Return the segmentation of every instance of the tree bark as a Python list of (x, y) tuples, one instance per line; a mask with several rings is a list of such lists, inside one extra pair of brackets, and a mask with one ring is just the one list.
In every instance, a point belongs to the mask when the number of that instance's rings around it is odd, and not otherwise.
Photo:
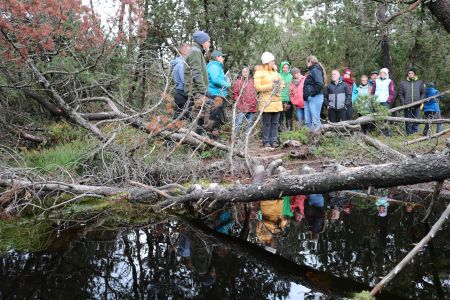
[(428, 7), (430, 11), (437, 19), (443, 26), (448, 33), (450, 33), (450, 0), (432, 0), (428, 2)]
[(161, 206), (169, 205), (175, 203), (184, 203), (206, 198), (221, 202), (235, 201), (236, 202), (247, 202), (272, 199), (278, 199), (284, 195), (296, 195), (318, 193), (324, 193), (334, 191), (353, 189), (366, 189), (370, 186), (377, 188), (383, 188), (427, 182), (444, 180), (450, 177), (450, 156), (442, 155), (426, 155), (409, 160), (379, 165), (371, 165), (360, 167), (346, 169), (339, 171), (330, 171), (305, 175), (282, 176), (272, 182), (261, 185), (240, 185), (228, 188), (198, 189), (187, 195), (173, 198), (160, 203)]

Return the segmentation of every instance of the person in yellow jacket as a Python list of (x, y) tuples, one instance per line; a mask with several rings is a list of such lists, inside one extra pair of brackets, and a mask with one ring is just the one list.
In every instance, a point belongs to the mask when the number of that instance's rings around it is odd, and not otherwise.
[(254, 82), (255, 88), (259, 95), (258, 99), (259, 105), (259, 111), (263, 111), (262, 117), (263, 127), (263, 145), (265, 148), (278, 147), (278, 131), (280, 114), (283, 109), (280, 92), (285, 86), (279, 74), (275, 69), (275, 57), (269, 52), (264, 52), (261, 57), (262, 66), (255, 66)]

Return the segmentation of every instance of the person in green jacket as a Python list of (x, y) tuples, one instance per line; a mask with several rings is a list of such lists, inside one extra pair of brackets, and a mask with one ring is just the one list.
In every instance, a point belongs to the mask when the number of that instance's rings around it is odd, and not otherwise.
[(283, 105), (283, 110), (280, 117), (280, 124), (279, 131), (287, 130), (290, 131), (292, 130), (293, 114), (294, 109), (292, 104), (290, 100), (290, 92), (289, 88), (293, 77), (290, 71), (291, 67), (288, 61), (284, 61), (280, 63), (279, 73), (280, 71), (280, 76), (286, 87), (281, 91), (281, 98)]

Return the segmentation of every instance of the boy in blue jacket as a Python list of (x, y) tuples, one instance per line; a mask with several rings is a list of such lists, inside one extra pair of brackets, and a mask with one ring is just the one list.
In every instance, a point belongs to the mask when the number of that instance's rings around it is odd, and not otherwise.
[[(441, 114), (439, 104), (439, 98), (443, 99), (442, 95), (441, 97), (436, 97), (424, 102), (424, 110), (425, 118), (430, 119), (439, 119), (441, 118)], [(426, 94), (426, 98), (432, 97), (438, 95), (440, 92), (435, 88), (435, 84), (433, 82), (429, 82), (428, 84), (427, 82)], [(430, 125), (427, 123), (424, 128), (423, 135), (426, 136), (430, 133)], [(443, 130), (443, 124), (437, 124), (436, 133), (438, 133)]]

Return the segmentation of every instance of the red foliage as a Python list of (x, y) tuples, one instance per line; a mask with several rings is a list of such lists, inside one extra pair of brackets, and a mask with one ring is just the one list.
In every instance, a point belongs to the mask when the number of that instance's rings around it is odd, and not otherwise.
[[(77, 50), (88, 49), (101, 45), (104, 41), (104, 37), (100, 25), (99, 18), (91, 12), (89, 8), (83, 5), (80, 0), (35, 0), (29, 1), (5, 0), (0, 0), (0, 47), (7, 49), (4, 53), (4, 58), (9, 60), (18, 58), (23, 61), (28, 58), (30, 54), (38, 54), (52, 52), (59, 50), (60, 43), (75, 40), (75, 45)], [(17, 52), (21, 55), (18, 57)]]

